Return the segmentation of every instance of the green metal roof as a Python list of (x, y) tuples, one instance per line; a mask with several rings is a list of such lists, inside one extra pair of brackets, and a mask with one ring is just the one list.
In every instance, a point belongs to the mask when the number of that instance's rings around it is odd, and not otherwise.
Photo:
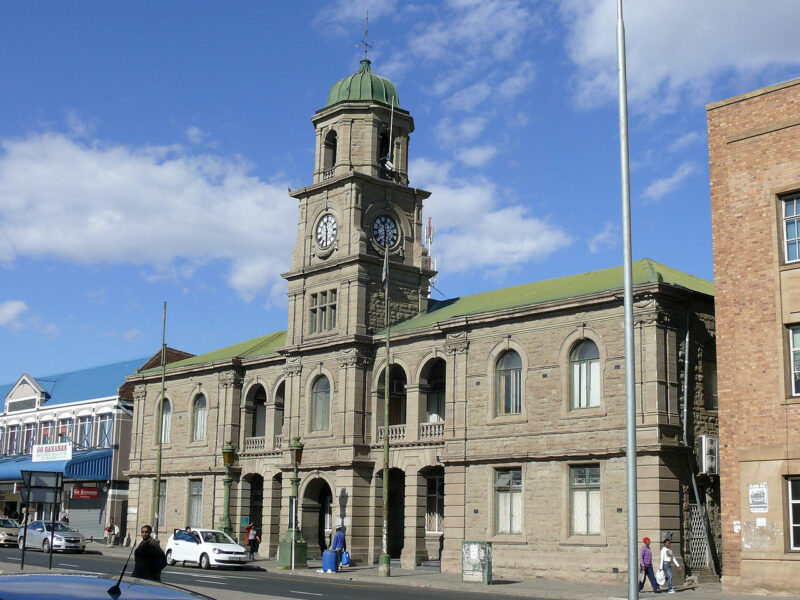
[[(623, 267), (607, 269), (525, 284), (431, 303), (427, 312), (416, 316), (392, 326), (392, 332), (401, 332), (425, 327), (454, 318), (537, 304), (599, 293), (623, 288)], [(711, 296), (715, 293), (713, 283), (646, 258), (633, 263), (633, 285), (661, 282), (682, 287)]]
[[(167, 370), (228, 360), (234, 358), (247, 358), (269, 354), (285, 344), (286, 336), (286, 331), (279, 331), (235, 344), (203, 354), (198, 355), (176, 362), (167, 365)], [(160, 366), (141, 372), (149, 374), (160, 371)]]
[(370, 67), (371, 62), (366, 58), (360, 61), (360, 68), (356, 73), (340, 80), (331, 88), (325, 108), (341, 102), (350, 101), (373, 101), (388, 105), (393, 104), (395, 108), (399, 108), (399, 99), (395, 86), (388, 80), (373, 73)]

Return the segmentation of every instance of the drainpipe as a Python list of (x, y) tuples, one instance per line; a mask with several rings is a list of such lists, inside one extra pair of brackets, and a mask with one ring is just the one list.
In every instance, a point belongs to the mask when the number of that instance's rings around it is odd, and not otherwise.
[(684, 370), (683, 393), (683, 436), (682, 441), (685, 448), (689, 450), (686, 454), (688, 462), (693, 491), (697, 505), (702, 508), (704, 521), (704, 531), (708, 549), (710, 556), (710, 563), (713, 575), (719, 577), (716, 561), (716, 553), (712, 541), (709, 520), (706, 503), (701, 501), (694, 470), (694, 454), (688, 443), (688, 385), (690, 369), (690, 350), (689, 346), (690, 338), (690, 324), (691, 310), (687, 310), (686, 319), (686, 329), (684, 351)]

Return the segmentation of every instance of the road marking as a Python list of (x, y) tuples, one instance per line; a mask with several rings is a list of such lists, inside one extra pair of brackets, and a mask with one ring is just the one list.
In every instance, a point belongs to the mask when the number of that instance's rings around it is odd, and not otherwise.
[(80, 567), (80, 565), (67, 563), (60, 563), (56, 565), (58, 566), (75, 567)]
[(12, 557), (8, 557), (4, 559), (6, 560), (17, 561), (21, 561), (21, 558)]
[(315, 593), (303, 591), (289, 590), (289, 593), (295, 593), (308, 595), (319, 596), (323, 596), (323, 594), (319, 593)]

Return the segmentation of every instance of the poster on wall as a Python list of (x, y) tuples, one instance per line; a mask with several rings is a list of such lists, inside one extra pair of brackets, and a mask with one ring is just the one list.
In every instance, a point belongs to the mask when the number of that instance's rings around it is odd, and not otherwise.
[(750, 513), (764, 513), (768, 512), (768, 495), (767, 482), (762, 483), (749, 484), (749, 497)]
[(73, 487), (71, 497), (73, 499), (97, 499), (99, 496), (99, 488)]

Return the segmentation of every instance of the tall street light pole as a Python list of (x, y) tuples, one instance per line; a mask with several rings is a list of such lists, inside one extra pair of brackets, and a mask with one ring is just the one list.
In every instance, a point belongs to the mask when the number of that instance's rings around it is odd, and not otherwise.
[(165, 340), (166, 312), (167, 304), (165, 300), (163, 304), (162, 325), (161, 371), (161, 393), (158, 408), (158, 419), (156, 429), (156, 438), (157, 450), (155, 482), (154, 486), (153, 495), (154, 518), (153, 518), (155, 537), (158, 537), (159, 525), (162, 454), (163, 411), (165, 396), (166, 345)]
[(627, 532), (628, 554), (628, 600), (638, 599), (638, 564), (637, 549), (638, 543), (637, 474), (636, 409), (635, 384), (635, 365), (633, 319), (632, 260), (630, 190), (627, 97), (625, 35), (624, 29), (622, 0), (617, 0), (617, 39), (620, 147), (624, 262), (623, 272), (624, 280), (624, 337), (626, 405), (626, 463), (627, 485)]
[(222, 449), (223, 461), (225, 468), (225, 477), (223, 478), (224, 494), (223, 519), (223, 531), (230, 536), (233, 534), (230, 516), (230, 495), (232, 483), (232, 479), (231, 468), (235, 460), (235, 447), (231, 441), (224, 444)]
[(389, 509), (388, 502), (389, 480), (389, 398), (390, 376), (390, 331), (388, 273), (388, 258), (389, 250), (388, 243), (384, 250), (384, 271), (383, 275), (385, 294), (386, 351), (386, 364), (384, 372), (384, 397), (383, 460), (383, 507), (382, 552), (379, 558), (379, 567), (378, 572), (379, 576), (389, 577), (391, 573), (390, 556), (388, 552), (388, 521)]

